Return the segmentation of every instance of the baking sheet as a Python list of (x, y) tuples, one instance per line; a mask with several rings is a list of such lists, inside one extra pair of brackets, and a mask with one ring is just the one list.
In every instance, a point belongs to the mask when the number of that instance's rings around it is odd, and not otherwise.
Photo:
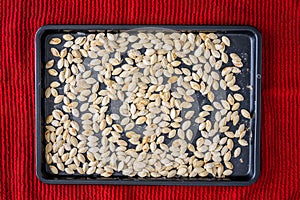
[[(37, 32), (36, 39), (36, 128), (37, 148), (36, 152), (37, 168), (37, 174), (40, 179), (46, 183), (71, 184), (115, 184), (172, 185), (247, 185), (254, 182), (257, 178), (259, 173), (260, 159), (260, 150), (259, 146), (260, 134), (260, 85), (261, 79), (260, 75), (261, 55), (261, 42), (260, 35), (256, 30), (251, 27), (239, 26), (240, 27), (220, 26), (148, 26), (102, 25), (54, 25), (52, 26), (44, 26)], [(48, 76), (46, 71), (43, 66), (50, 58), (50, 49), (49, 40), (54, 36), (61, 37), (66, 31), (72, 34), (79, 34), (84, 35), (94, 30), (99, 31), (122, 31), (136, 29), (140, 29), (155, 30), (163, 28), (184, 32), (196, 31), (197, 32), (214, 32), (219, 35), (225, 35), (231, 39), (231, 46), (227, 48), (227, 54), (234, 52), (241, 56), (244, 66), (241, 73), (238, 77), (237, 82), (242, 88), (240, 92), (245, 97), (245, 101), (240, 106), (253, 111), (253, 118), (248, 122), (251, 130), (245, 138), (250, 144), (242, 150), (242, 155), (236, 159), (231, 159), (235, 167), (232, 175), (223, 179), (217, 179), (212, 177), (202, 178), (201, 177), (189, 178), (182, 177), (166, 179), (167, 178), (132, 178), (126, 177), (116, 174), (112, 177), (106, 178), (95, 175), (90, 176), (77, 174), (69, 175), (61, 173), (57, 175), (52, 174), (45, 163), (44, 152), (45, 143), (43, 134), (45, 123), (45, 118), (50, 114), (53, 107), (53, 99), (45, 99), (43, 96), (45, 88), (56, 78)], [(205, 101), (198, 95), (198, 101), (201, 106)], [(243, 163), (240, 162), (240, 157), (243, 157)], [(250, 85), (252, 89), (246, 87)]]

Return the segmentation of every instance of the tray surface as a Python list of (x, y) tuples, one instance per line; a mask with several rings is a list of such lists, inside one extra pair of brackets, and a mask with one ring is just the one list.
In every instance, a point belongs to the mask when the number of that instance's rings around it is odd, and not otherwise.
[[(260, 75), (261, 67), (261, 40), (260, 35), (254, 28), (245, 26), (159, 26), (155, 25), (151, 26), (117, 25), (51, 25), (40, 28), (36, 36), (36, 148), (37, 175), (44, 183), (71, 184), (108, 184), (163, 185), (248, 185), (256, 181), (259, 175), (260, 157), (260, 89), (261, 79)], [(214, 178), (210, 176), (204, 178), (198, 177), (190, 178), (186, 177), (162, 178), (144, 177), (146, 178), (124, 176), (117, 172), (113, 176), (105, 178), (96, 174), (92, 175), (81, 175), (77, 173), (70, 175), (63, 173), (53, 174), (46, 163), (44, 153), (46, 143), (44, 135), (45, 129), (45, 120), (52, 111), (54, 105), (53, 98), (44, 98), (45, 89), (58, 78), (49, 76), (47, 70), (43, 67), (48, 60), (53, 59), (50, 50), (53, 45), (49, 45), (49, 41), (54, 37), (60, 38), (67, 32), (75, 36), (83, 36), (95, 31), (121, 32), (132, 29), (146, 31), (162, 31), (195, 32), (215, 33), (219, 36), (225, 35), (231, 40), (231, 45), (225, 49), (227, 54), (236, 53), (242, 58), (243, 66), (240, 73), (237, 77), (236, 83), (242, 88), (239, 92), (245, 98), (240, 107), (251, 111), (252, 116), (251, 120), (241, 119), (239, 123), (243, 123), (247, 124), (249, 128), (244, 138), (250, 144), (242, 148), (242, 152), (239, 157), (230, 159), (232, 163), (235, 167), (232, 174), (225, 178)], [(231, 91), (218, 92), (215, 98), (220, 100), (225, 98)], [(201, 95), (195, 95), (200, 107), (208, 100)], [(62, 44), (54, 46), (58, 49), (63, 49)], [(58, 88), (59, 93), (63, 92), (63, 87)], [(199, 108), (193, 108), (195, 112), (199, 112)], [(122, 105), (116, 104), (111, 107), (118, 107)], [(235, 145), (238, 140), (234, 140)]]

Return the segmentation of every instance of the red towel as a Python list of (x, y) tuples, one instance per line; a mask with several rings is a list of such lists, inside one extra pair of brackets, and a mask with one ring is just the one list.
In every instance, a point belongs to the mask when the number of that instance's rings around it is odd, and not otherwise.
[[(64, 0), (56, 1), (42, 0), (38, 1), (24, 0), (0, 0), (1, 9), (0, 78), (0, 163), (0, 198), (4, 200), (29, 199), (177, 199), (272, 199), (300, 199), (300, 149), (299, 145), (300, 133), (300, 62), (300, 26), (299, 22), (300, 16), (300, 0), (200, 0), (196, 1), (172, 0), (157, 1), (151, 0), (112, 0), (108, 1), (100, 0), (96, 1)], [(262, 160), (261, 176), (255, 184), (247, 187), (212, 187), (162, 186), (129, 186), (85, 185), (47, 185), (40, 182), (35, 175), (35, 164), (34, 153), (35, 149), (34, 84), (34, 38), (36, 30), (41, 26), (48, 24), (187, 24), (199, 25), (204, 24), (227, 25), (253, 25), (262, 33), (263, 50), (262, 73), (263, 82), (262, 99)]]

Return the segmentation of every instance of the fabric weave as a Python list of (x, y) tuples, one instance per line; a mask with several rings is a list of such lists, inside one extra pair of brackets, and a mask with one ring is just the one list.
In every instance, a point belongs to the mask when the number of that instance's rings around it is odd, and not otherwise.
[[(0, 100), (0, 199), (6, 200), (29, 199), (215, 199), (300, 199), (300, 157), (298, 144), (300, 129), (299, 123), (300, 117), (300, 65), (299, 61), (300, 37), (300, 17), (299, 0), (213, 0), (209, 1), (203, 0), (194, 1), (170, 0), (157, 1), (151, 0), (102, 0), (94, 1), (90, 0), (82, 1), (65, 0), (61, 1), (47, 0), (34, 1), (30, 0), (0, 0), (1, 14)], [(256, 183), (247, 187), (212, 187), (162, 186), (119, 186), (97, 185), (47, 185), (40, 182), (35, 176), (35, 154), (34, 77), (34, 39), (35, 33), (39, 27), (47, 24), (167, 24), (204, 25), (251, 25), (256, 27), (262, 34), (263, 47), (262, 52), (262, 78), (263, 86), (262, 90), (261, 175)]]

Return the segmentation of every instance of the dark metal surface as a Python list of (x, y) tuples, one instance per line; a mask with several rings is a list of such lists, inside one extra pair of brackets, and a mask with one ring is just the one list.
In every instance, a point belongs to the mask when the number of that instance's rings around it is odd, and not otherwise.
[[(260, 118), (261, 84), (261, 38), (260, 34), (255, 28), (247, 26), (179, 26), (157, 25), (48, 25), (40, 28), (36, 35), (36, 64), (35, 87), (36, 130), (36, 165), (37, 175), (40, 180), (46, 183), (61, 184), (113, 184), (136, 185), (232, 185), (249, 185), (255, 182), (259, 176), (260, 166)], [(133, 178), (118, 176), (114, 176), (107, 178), (95, 175), (90, 176), (77, 174), (73, 175), (60, 174), (56, 175), (52, 174), (45, 163), (44, 152), (45, 141), (44, 140), (44, 129), (46, 116), (49, 115), (54, 104), (51, 98), (46, 100), (43, 96), (45, 89), (54, 79), (46, 75), (46, 71), (44, 67), (45, 62), (50, 59), (50, 53), (49, 38), (55, 36), (60, 37), (67, 30), (76, 35), (79, 31), (84, 34), (90, 30), (108, 31), (129, 30), (134, 29), (139, 28), (150, 30), (155, 30), (163, 28), (179, 31), (190, 31), (213, 32), (219, 35), (227, 34), (231, 41), (231, 46), (227, 48), (226, 53), (234, 52), (241, 56), (244, 66), (241, 73), (237, 77), (237, 83), (243, 88), (239, 92), (246, 98), (241, 104), (241, 108), (247, 108), (251, 110), (254, 117), (248, 122), (244, 121), (249, 125), (250, 130), (244, 138), (249, 142), (249, 146), (243, 149), (240, 157), (231, 159), (234, 166), (233, 173), (230, 177), (222, 179), (210, 177), (206, 178), (197, 177), (193, 178), (177, 177), (179, 178)], [(247, 88), (250, 84), (254, 89)], [(238, 159), (243, 158), (243, 163)]]

